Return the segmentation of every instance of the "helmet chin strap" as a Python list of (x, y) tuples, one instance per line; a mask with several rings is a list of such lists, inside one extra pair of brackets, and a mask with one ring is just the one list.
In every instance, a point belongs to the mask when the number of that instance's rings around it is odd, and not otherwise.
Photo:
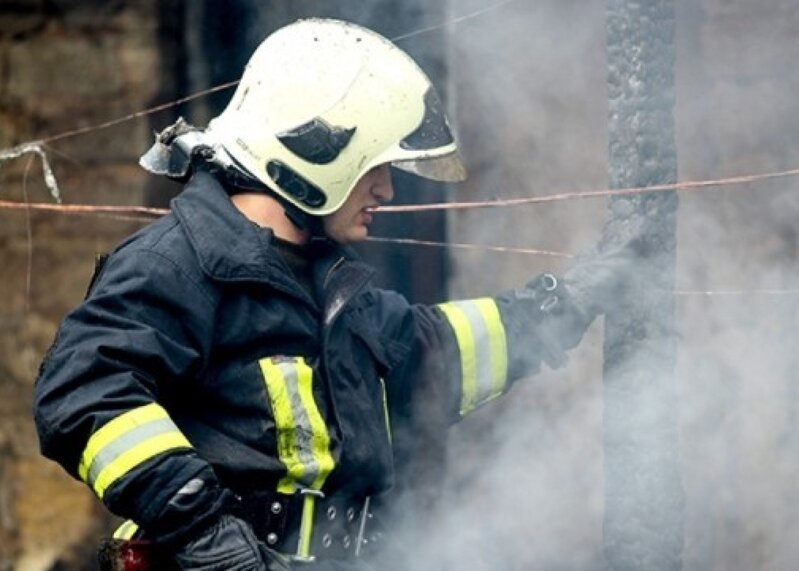
[(286, 217), (300, 230), (306, 230), (310, 231), (312, 235), (316, 235), (315, 227), (321, 227), (319, 219), (311, 216), (300, 210), (295, 206), (282, 200), (278, 195), (271, 193), (283, 206)]
[[(198, 160), (196, 165), (193, 164), (193, 168), (206, 170), (218, 178), (229, 195), (237, 194), (243, 192), (254, 192), (266, 194), (278, 201), (283, 208), (287, 219), (298, 229), (302, 231), (308, 231), (312, 237), (324, 237), (324, 230), (321, 218), (308, 214), (272, 190), (260, 181), (250, 175), (241, 167), (234, 163), (226, 164), (221, 164), (211, 156), (210, 160), (205, 158)], [(203, 154), (200, 149), (199, 155)]]
[(219, 178), (229, 195), (244, 192), (257, 192), (266, 194), (278, 201), (283, 208), (287, 219), (298, 229), (302, 231), (308, 231), (312, 237), (325, 237), (322, 218), (308, 214), (272, 190), (260, 181), (250, 175), (241, 167), (235, 164), (230, 164), (220, 169), (214, 162), (207, 162), (203, 165), (198, 165), (199, 168), (204, 168)]

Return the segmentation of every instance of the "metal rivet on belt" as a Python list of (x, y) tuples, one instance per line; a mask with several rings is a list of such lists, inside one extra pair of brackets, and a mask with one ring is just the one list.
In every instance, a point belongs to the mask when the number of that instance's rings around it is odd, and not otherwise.
[(351, 522), (355, 519), (355, 510), (353, 507), (349, 507), (346, 512), (347, 520)]
[(331, 520), (335, 519), (336, 515), (336, 508), (333, 506), (329, 506), (327, 510), (327, 515), (329, 520)]
[(351, 544), (351, 540), (349, 535), (345, 535), (342, 540), (344, 548), (347, 549), (349, 548)]
[(278, 539), (278, 535), (275, 533), (269, 533), (266, 538), (267, 542), (269, 545), (273, 545), (277, 543)]
[(278, 502), (276, 501), (271, 504), (270, 509), (273, 514), (279, 514), (282, 510), (282, 505)]
[(332, 543), (332, 538), (330, 534), (327, 533), (323, 535), (322, 541), (322, 545), (326, 548), (330, 547)]

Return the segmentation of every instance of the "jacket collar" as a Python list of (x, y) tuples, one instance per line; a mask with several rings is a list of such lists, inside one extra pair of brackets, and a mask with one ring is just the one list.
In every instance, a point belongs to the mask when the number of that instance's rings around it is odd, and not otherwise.
[(206, 172), (200, 171), (194, 174), (184, 189), (171, 203), (171, 207), (186, 233), (203, 271), (212, 279), (223, 281), (283, 282), (287, 280), (286, 271), (282, 263), (272, 250), (270, 230), (260, 228), (244, 216), (233, 204), (222, 186), (214, 176)]
[[(265, 283), (312, 303), (311, 299), (301, 291), (291, 272), (274, 249), (271, 230), (259, 227), (248, 219), (235, 207), (219, 181), (210, 173), (198, 171), (191, 178), (184, 189), (171, 203), (172, 210), (184, 229), (204, 273), (214, 280), (231, 282), (252, 281)], [(331, 318), (372, 276), (373, 270), (361, 261), (352, 249), (342, 247), (326, 239), (319, 239), (312, 245), (318, 262), (314, 270), (317, 293), (321, 295), (326, 312)]]

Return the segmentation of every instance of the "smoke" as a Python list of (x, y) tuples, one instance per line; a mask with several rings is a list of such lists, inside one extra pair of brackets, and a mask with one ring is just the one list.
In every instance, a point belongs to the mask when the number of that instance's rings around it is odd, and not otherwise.
[[(797, 180), (783, 180), (680, 195), (677, 288), (687, 290), (735, 290), (733, 295), (679, 295), (676, 299), (678, 358), (674, 374), (679, 398), (680, 476), (685, 493), (683, 569), (706, 570), (791, 569), (799, 558), (799, 507), (799, 352), (799, 295), (758, 293), (754, 290), (799, 290)], [(482, 408), (451, 430), (441, 518), (431, 534), (412, 545), (417, 570), (603, 569), (603, 520), (606, 481), (603, 442), (602, 319), (591, 326), (566, 368), (520, 379), (509, 395)], [(451, 26), (402, 41), (400, 46), (415, 54), (439, 45), (437, 33), (449, 36), (446, 92), (471, 179), (450, 192), (455, 200), (481, 200), (599, 189), (607, 186), (607, 103), (604, 4), (580, 0), (496, 1), (497, 8)], [(799, 167), (799, 114), (795, 111), (799, 82), (795, 48), (799, 34), (799, 7), (796, 0), (683, 0), (677, 3), (677, 129), (680, 178), (687, 181)], [(589, 248), (599, 236), (606, 215), (604, 202), (588, 200), (449, 214), (448, 229), (452, 242), (528, 247), (575, 253)], [(246, 10), (238, 17), (248, 45), (254, 47), (267, 31), (304, 16), (340, 17), (370, 25), (390, 37), (409, 33), (407, 13), (428, 10), (417, 21), (424, 27), (489, 7), (493, 0), (317, 3), (295, 1), (270, 3), (270, 11)], [(474, 297), (521, 285), (540, 271), (565, 272), (568, 262), (547, 257), (452, 251), (451, 298)], [(202, 78), (229, 60), (220, 57), (195, 73)]]
[[(796, 328), (799, 300), (795, 295), (776, 296), (749, 294), (732, 297), (683, 299), (678, 307), (684, 331), (678, 373), (685, 410), (683, 417), (683, 473), (689, 500), (686, 516), (686, 563), (698, 568), (785, 569), (792, 568), (799, 554), (793, 538), (799, 529), (796, 475), (799, 464), (799, 446), (796, 411), (797, 393)], [(799, 75), (787, 62), (791, 57), (783, 44), (799, 32), (799, 14), (794, 2), (775, 2), (763, 10), (741, 1), (724, 7), (707, 4), (702, 11), (695, 7), (686, 23), (686, 50), (684, 54), (681, 153), (684, 177), (705, 177), (711, 172), (773, 171), (786, 164), (796, 164), (799, 122), (792, 111)], [(795, 219), (797, 213), (796, 180), (762, 184), (729, 192), (683, 199), (680, 216), (680, 278), (683, 283), (703, 284), (708, 289), (797, 288)]]
[[(799, 461), (799, 391), (796, 325), (799, 321), (799, 297), (794, 293), (772, 294), (755, 291), (799, 289), (796, 224), (797, 181), (788, 180), (681, 195), (678, 216), (677, 288), (695, 292), (676, 296), (678, 359), (673, 373), (679, 397), (680, 478), (685, 491), (683, 569), (789, 569), (799, 555), (794, 539), (799, 528), (799, 490), (795, 484)], [(594, 324), (564, 370), (547, 371), (519, 382), (505, 399), (488, 405), (452, 429), (441, 526), (419, 550), (426, 569), (603, 569), (603, 516), (606, 480), (602, 436), (602, 321)], [(473, 200), (603, 188), (607, 185), (607, 108), (604, 6), (600, 3), (554, 1), (513, 4), (452, 29), (450, 71), (456, 126), (472, 177), (453, 191), (453, 198)], [(799, 31), (799, 11), (794, 1), (768, 2), (692, 0), (677, 3), (677, 122), (680, 180), (691, 180), (796, 168), (799, 146), (795, 100), (799, 77), (789, 53)], [(588, 248), (599, 236), (606, 210), (603, 202), (587, 202), (450, 214), (450, 240), (576, 252)], [(451, 297), (473, 297), (517, 286), (544, 269), (565, 270), (565, 264), (548, 259), (454, 252)], [(478, 2), (457, 3), (457, 13), (478, 9)], [(728, 295), (700, 295), (705, 290), (739, 292)]]

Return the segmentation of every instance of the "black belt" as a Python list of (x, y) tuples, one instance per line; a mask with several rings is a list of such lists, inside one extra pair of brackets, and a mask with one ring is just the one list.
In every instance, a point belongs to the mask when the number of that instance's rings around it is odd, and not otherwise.
[(379, 542), (382, 536), (373, 515), (369, 510), (369, 498), (358, 499), (333, 495), (327, 498), (320, 491), (305, 489), (289, 495), (272, 492), (259, 492), (240, 494), (232, 512), (248, 522), (253, 528), (257, 537), (271, 548), (284, 554), (296, 561), (311, 561), (315, 559), (352, 559), (362, 556)]

